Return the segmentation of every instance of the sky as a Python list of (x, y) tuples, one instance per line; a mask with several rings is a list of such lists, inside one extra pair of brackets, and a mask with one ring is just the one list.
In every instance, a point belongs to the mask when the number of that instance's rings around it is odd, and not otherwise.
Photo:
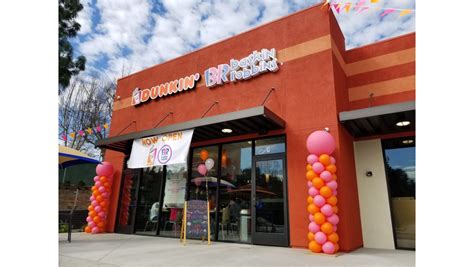
[[(321, 2), (321, 0), (245, 0), (241, 1), (225, 0), (80, 0), (84, 7), (76, 19), (82, 26), (77, 36), (72, 41), (76, 55), (84, 55), (87, 59), (86, 70), (80, 74), (80, 78), (87, 79), (93, 77), (106, 77), (110, 79), (116, 79), (177, 57), (218, 41), (227, 38)], [(346, 48), (349, 49), (415, 31), (415, 12), (400, 18), (398, 11), (381, 17), (382, 10), (371, 8), (359, 13), (353, 10), (348, 13), (342, 11), (336, 16), (346, 40)], [(380, 0), (376, 3), (365, 0), (367, 6), (373, 7), (407, 9), (415, 9), (415, 0)], [(336, 0), (344, 3), (351, 2), (355, 5), (361, 0)]]

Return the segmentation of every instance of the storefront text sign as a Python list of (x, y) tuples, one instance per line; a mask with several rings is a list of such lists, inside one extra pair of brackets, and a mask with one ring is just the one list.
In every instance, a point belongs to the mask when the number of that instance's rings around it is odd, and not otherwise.
[(249, 55), (239, 60), (233, 59), (230, 60), (229, 64), (221, 64), (216, 67), (212, 67), (205, 70), (204, 74), (206, 86), (210, 88), (230, 82), (235, 82), (241, 80), (247, 80), (266, 72), (275, 72), (279, 70), (276, 54), (276, 48), (269, 49), (261, 49), (261, 51), (254, 51)]
[(144, 89), (136, 88), (132, 93), (132, 106), (137, 105), (145, 102), (151, 99), (155, 99), (160, 98), (165, 96), (182, 92), (187, 90), (192, 89), (196, 86), (196, 82), (200, 79), (200, 73), (196, 73), (186, 77), (154, 86), (148, 89)]
[(193, 129), (189, 130), (181, 131), (137, 139), (134, 140), (129, 161), (127, 163), (129, 168), (143, 168), (160, 165), (165, 165), (181, 163), (186, 163), (187, 157), (193, 133)]

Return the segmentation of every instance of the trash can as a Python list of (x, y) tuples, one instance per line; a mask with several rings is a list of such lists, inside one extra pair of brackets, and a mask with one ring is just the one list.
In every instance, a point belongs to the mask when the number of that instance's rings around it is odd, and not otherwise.
[(248, 233), (250, 229), (251, 216), (249, 210), (247, 209), (242, 209), (240, 212), (240, 229), (239, 234), (241, 243), (242, 242), (249, 242), (248, 237)]

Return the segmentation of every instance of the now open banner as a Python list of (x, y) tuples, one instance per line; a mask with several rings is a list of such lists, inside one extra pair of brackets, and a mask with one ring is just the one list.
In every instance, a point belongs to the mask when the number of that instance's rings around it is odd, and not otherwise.
[(132, 169), (137, 168), (143, 168), (160, 165), (166, 165), (182, 163), (186, 163), (194, 128), (190, 130), (180, 131), (159, 135), (137, 139), (134, 140), (130, 158), (127, 163), (128, 167)]

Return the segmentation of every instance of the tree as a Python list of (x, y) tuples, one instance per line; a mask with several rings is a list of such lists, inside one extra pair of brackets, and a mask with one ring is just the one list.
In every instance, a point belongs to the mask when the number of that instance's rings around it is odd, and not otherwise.
[(76, 36), (81, 27), (75, 20), (79, 11), (83, 10), (83, 7), (79, 0), (59, 0), (59, 92), (63, 91), (69, 85), (71, 77), (78, 74), (81, 71), (85, 70), (86, 58), (83, 56), (79, 56), (75, 61), (74, 58), (73, 48), (68, 39)]
[[(59, 132), (60, 136), (67, 135), (67, 140), (61, 142), (66, 146), (85, 152), (91, 156), (96, 157), (99, 151), (95, 149), (95, 143), (99, 140), (106, 138), (109, 131), (102, 126), (100, 130), (96, 130), (96, 126), (110, 123), (116, 86), (116, 82), (106, 79), (94, 79), (90, 81), (85, 81), (73, 78), (70, 85), (64, 91), (60, 93), (59, 100)], [(79, 130), (84, 130), (84, 135), (78, 135)], [(69, 136), (70, 133), (75, 133), (74, 137)], [(88, 128), (90, 132), (87, 132)]]

